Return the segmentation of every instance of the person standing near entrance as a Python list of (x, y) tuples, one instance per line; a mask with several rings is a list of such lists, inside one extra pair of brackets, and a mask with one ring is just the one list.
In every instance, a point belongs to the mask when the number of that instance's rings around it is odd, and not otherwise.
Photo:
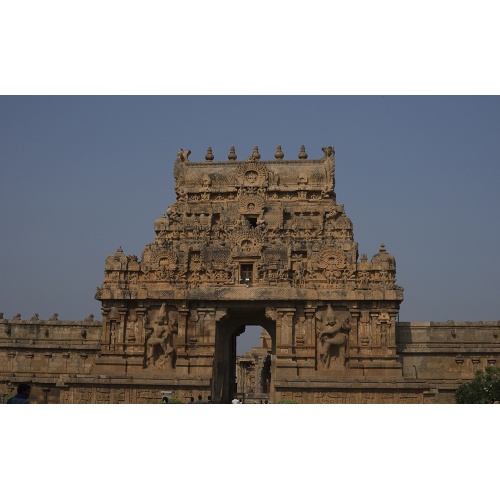
[(201, 395), (198, 395), (198, 400), (195, 402), (198, 404), (203, 404), (204, 402)]
[(30, 396), (31, 386), (25, 383), (21, 383), (18, 387), (16, 395), (7, 400), (6, 404), (30, 404), (28, 400), (29, 396)]

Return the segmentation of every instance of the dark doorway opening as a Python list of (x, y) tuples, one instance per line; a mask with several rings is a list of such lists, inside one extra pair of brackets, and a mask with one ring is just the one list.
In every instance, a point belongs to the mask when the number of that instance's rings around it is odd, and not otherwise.
[[(252, 307), (245, 311), (239, 308), (228, 310), (228, 314), (217, 325), (215, 361), (212, 393), (222, 403), (230, 403), (235, 396), (247, 400), (244, 402), (256, 402), (270, 398), (273, 389), (272, 362), (275, 345), (275, 322), (265, 316), (265, 308), (256, 308)], [(256, 329), (259, 333), (258, 337), (259, 341), (257, 345), (248, 345), (256, 342)], [(248, 337), (243, 336), (248, 328)]]

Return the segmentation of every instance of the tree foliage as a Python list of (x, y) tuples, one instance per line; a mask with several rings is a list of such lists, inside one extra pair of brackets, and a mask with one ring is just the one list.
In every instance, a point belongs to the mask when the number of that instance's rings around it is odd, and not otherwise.
[(2, 394), (1, 397), (1, 403), (4, 404), (8, 401), (7, 400), (14, 396), (14, 394)]
[(459, 386), (455, 394), (456, 402), (460, 404), (491, 404), (497, 401), (500, 401), (500, 368), (486, 367), (484, 372), (481, 370), (476, 371), (474, 379)]

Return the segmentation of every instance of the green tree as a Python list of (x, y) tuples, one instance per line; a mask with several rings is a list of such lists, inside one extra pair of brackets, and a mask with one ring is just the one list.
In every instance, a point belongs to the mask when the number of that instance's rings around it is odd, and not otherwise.
[(460, 404), (491, 404), (497, 401), (500, 401), (500, 368), (486, 367), (484, 372), (481, 370), (476, 371), (474, 379), (459, 386), (455, 394), (456, 402)]

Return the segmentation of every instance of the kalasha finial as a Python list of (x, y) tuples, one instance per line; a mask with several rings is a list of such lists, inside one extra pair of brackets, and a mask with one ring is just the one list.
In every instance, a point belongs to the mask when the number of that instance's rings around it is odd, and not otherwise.
[(234, 146), (231, 146), (229, 156), (228, 154), (228, 159), (231, 161), (235, 161), (237, 159), (237, 155), (235, 154), (235, 150)]
[(212, 148), (210, 146), (207, 148), (207, 152), (205, 156), (205, 160), (208, 162), (209, 162), (213, 161), (214, 157), (213, 153), (212, 152)]
[(284, 157), (284, 153), (283, 153), (280, 145), (278, 145), (277, 148), (277, 150), (275, 154), (275, 158), (278, 160), (282, 160)]
[(258, 149), (258, 146), (255, 146), (253, 150), (252, 157), (253, 159), (258, 160), (262, 157), (261, 156)]
[(299, 159), (304, 159), (304, 160), (308, 158), (308, 156), (305, 150), (305, 146), (303, 145), (302, 145), (299, 153), (298, 156)]

